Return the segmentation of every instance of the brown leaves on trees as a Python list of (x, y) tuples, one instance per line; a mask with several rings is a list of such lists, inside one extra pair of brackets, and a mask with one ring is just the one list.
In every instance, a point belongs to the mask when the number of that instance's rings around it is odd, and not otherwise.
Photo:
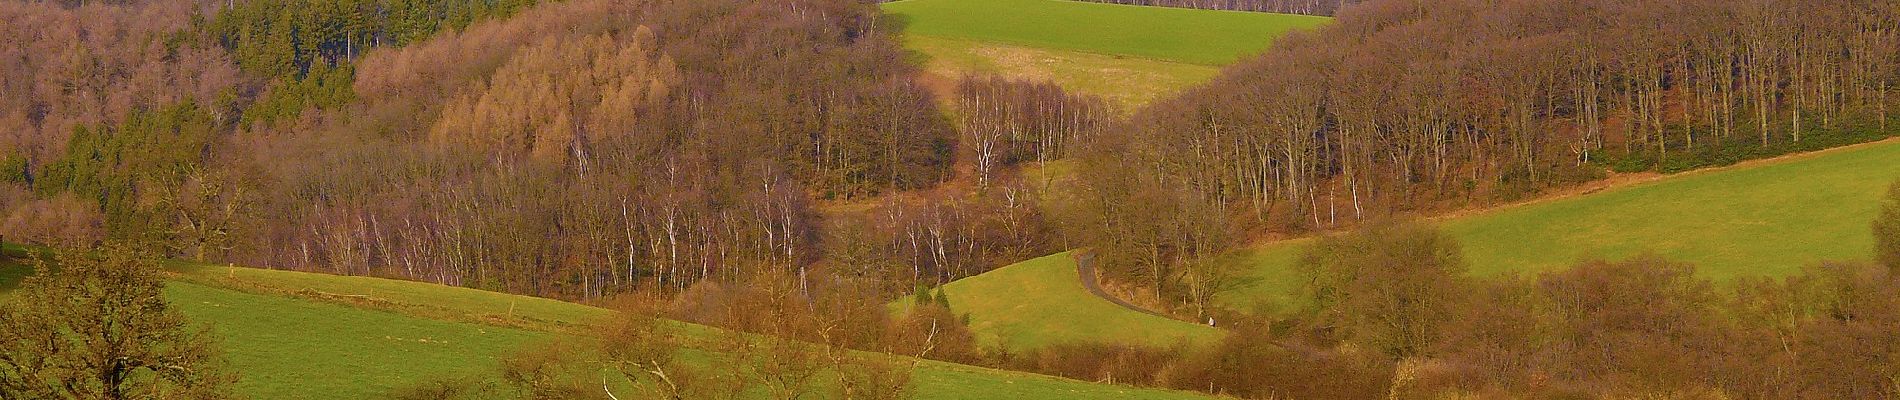
[(440, 147), (462, 151), (473, 149), (507, 158), (530, 157), (537, 160), (564, 163), (585, 162), (588, 142), (613, 139), (630, 133), (643, 105), (664, 99), (678, 79), (671, 58), (656, 54), (651, 32), (642, 27), (622, 36), (598, 35), (576, 38), (548, 37), (518, 51), (487, 79), (448, 102), (429, 136)]
[(1743, 303), (1761, 306), (1752, 321), (1769, 328), (1758, 331), (1775, 340), (1767, 343), (1773, 357), (1758, 357), (1747, 362), (1763, 364), (1774, 369), (1755, 374), (1757, 381), (1773, 385), (1757, 389), (1767, 397), (1900, 399), (1900, 343), (1900, 301), (1900, 281), (1889, 268), (1873, 264), (1830, 262), (1806, 269), (1803, 274), (1769, 286), (1773, 291), (1758, 290), (1742, 297)]
[(104, 218), (92, 202), (85, 201), (70, 193), (63, 193), (47, 199), (34, 198), (28, 190), (0, 185), (0, 232), (13, 242), (76, 247), (88, 246), (105, 238)]
[(1065, 93), (1060, 87), (1048, 82), (1016, 80), (998, 76), (965, 76), (957, 86), (956, 99), (964, 160), (971, 165), (979, 188), (987, 188), (1004, 167), (1027, 161), (1046, 162), (1063, 158), (1077, 142), (1095, 133), (1115, 117), (1115, 111), (1106, 101), (1098, 97)]
[(60, 251), (53, 262), (39, 262), (36, 274), (24, 281), (18, 296), (0, 308), (0, 397), (47, 399), (219, 399), (229, 397), (228, 388), (236, 377), (223, 369), (221, 356), (208, 329), (191, 325), (179, 311), (171, 308), (162, 297), (162, 283), (155, 256), (121, 245), (108, 245), (93, 253), (81, 251)]
[(905, 60), (905, 53), (895, 39), (896, 29), (886, 23), (874, 4), (848, 0), (801, 0), (783, 1), (711, 0), (654, 2), (642, 12), (644, 22), (652, 24), (662, 46), (679, 63), (684, 75), (676, 117), (691, 123), (684, 132), (688, 149), (711, 144), (720, 148), (706, 154), (712, 165), (758, 165), (783, 171), (822, 197), (849, 197), (925, 187), (940, 182), (948, 175), (954, 131), (926, 89), (916, 81), (917, 67)]
[(1566, 1), (1562, 0), (1444, 1), (1399, 0), (1363, 3), (1347, 9), (1329, 26), (1277, 39), (1266, 55), (1235, 66), (1209, 84), (1148, 108), (1117, 134), (1158, 138), (1146, 144), (1170, 157), (1147, 166), (1216, 201), (1242, 221), (1273, 222), (1280, 231), (1338, 227), (1381, 218), (1390, 210), (1433, 210), (1510, 200), (1600, 177), (1605, 170), (1670, 172), (1884, 137), (1900, 65), (1900, 11), (1880, 1)]
[(1414, 223), (1379, 224), (1347, 235), (1322, 238), (1301, 261), (1300, 268), (1309, 280), (1304, 291), (1311, 300), (1315, 327), (1337, 332), (1339, 338), (1398, 359), (1423, 355), (1451, 329), (1446, 323), (1457, 310), (1468, 289), (1463, 277), (1466, 268), (1458, 245), (1448, 236), (1431, 227)]
[(1725, 347), (1727, 334), (1737, 331), (1722, 318), (1721, 299), (1709, 281), (1694, 276), (1694, 267), (1652, 256), (1643, 256), (1620, 262), (1588, 261), (1564, 272), (1546, 275), (1537, 282), (1546, 302), (1554, 339), (1539, 346), (1557, 358), (1537, 366), (1539, 371), (1598, 395), (1621, 396), (1705, 388), (1715, 383), (1708, 371), (1718, 370), (1733, 347)]
[(921, 303), (915, 305), (899, 319), (895, 320), (892, 329), (892, 347), (889, 351), (894, 354), (969, 364), (977, 363), (981, 358), (975, 337), (961, 318), (956, 315), (948, 305), (932, 303)]
[(1159, 139), (1125, 135), (1107, 135), (1088, 144), (1089, 148), (1079, 160), (1079, 177), (1064, 188), (1051, 190), (1048, 195), (1061, 231), (1068, 240), (1085, 245), (1093, 251), (1100, 269), (1111, 277), (1146, 286), (1155, 294), (1154, 304), (1182, 305), (1193, 309), (1197, 321), (1208, 315), (1213, 297), (1234, 283), (1224, 264), (1213, 261), (1241, 238), (1217, 199), (1209, 197), (1158, 171), (1157, 163), (1169, 163), (1165, 149), (1142, 141)]
[(135, 111), (191, 100), (199, 104), (214, 104), (221, 95), (229, 94), (240, 79), (235, 65), (221, 49), (173, 40), (173, 32), (184, 27), (203, 1), (153, 1), (121, 5), (89, 4), (67, 8), (51, 2), (0, 2), (0, 158), (18, 154), (31, 162), (29, 173), (61, 156), (75, 127), (113, 124)]

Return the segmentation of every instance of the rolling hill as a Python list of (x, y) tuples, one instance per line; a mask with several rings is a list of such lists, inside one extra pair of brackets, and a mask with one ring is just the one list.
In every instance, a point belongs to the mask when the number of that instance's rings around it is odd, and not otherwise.
[[(1857, 260), (1871, 257), (1873, 240), (1868, 228), (1884, 189), (1900, 175), (1900, 140), (1884, 141), (1679, 174), (1590, 194), (1493, 209), (1439, 221), (1441, 227), (1461, 242), (1472, 274), (1534, 273), (1561, 269), (1587, 258), (1619, 259), (1646, 252), (1695, 264), (1700, 275), (1719, 282), (1754, 276), (1785, 276), (1822, 260)], [(1260, 301), (1284, 301), (1299, 283), (1293, 267), (1310, 240), (1289, 240), (1243, 250), (1234, 255), (1255, 282), (1249, 287), (1237, 290), (1223, 301), (1242, 308)]]
[[(165, 294), (188, 318), (212, 325), (233, 368), (244, 374), (237, 388), (239, 395), (262, 399), (333, 398), (377, 398), (421, 381), (492, 370), (500, 357), (525, 346), (565, 336), (611, 314), (608, 310), (579, 304), (408, 281), (169, 262), (172, 277)], [(1199, 394), (1105, 385), (1054, 377), (924, 360), (919, 363), (914, 380), (918, 399), (961, 399), (1018, 398), (1027, 399), (1126, 398), (1187, 399), (1207, 397)], [(29, 270), (18, 264), (0, 264), (0, 288), (14, 287)], [(715, 335), (715, 328), (687, 324), (684, 331)]]
[[(953, 311), (961, 315), (968, 315), (971, 329), (982, 346), (999, 346), (1012, 351), (1031, 350), (1055, 344), (1104, 343), (1165, 347), (1180, 343), (1209, 343), (1225, 333), (1212, 327), (1179, 321), (1127, 309), (1091, 294), (1081, 284), (1074, 259), (1068, 251), (1025, 261), (944, 285)], [(893, 307), (903, 308), (908, 300), (900, 300)]]
[(1141, 106), (1193, 86), (1207, 82), (1219, 73), (1218, 67), (1176, 62), (1031, 47), (973, 40), (913, 35), (905, 38), (905, 47), (925, 55), (924, 70), (936, 82), (952, 85), (954, 80), (968, 74), (996, 74), (1015, 78), (1051, 82), (1070, 92), (1104, 97), (1125, 112), (1132, 112)]
[(1263, 50), (1277, 37), (1291, 30), (1319, 26), (1329, 18), (1297, 15), (1148, 7), (1052, 0), (906, 0), (884, 4), (884, 11), (900, 18), (906, 25), (906, 34), (972, 40), (1111, 55), (1118, 55), (1213, 66), (1225, 65)]
[(906, 0), (883, 4), (883, 9), (906, 25), (905, 47), (924, 56), (926, 71), (945, 83), (967, 74), (982, 73), (1053, 82), (1072, 92), (1103, 96), (1129, 112), (1154, 100), (1209, 81), (1218, 73), (1219, 67), (1264, 50), (1275, 38), (1290, 31), (1327, 23), (1328, 17), (1147, 7), (1052, 0)]

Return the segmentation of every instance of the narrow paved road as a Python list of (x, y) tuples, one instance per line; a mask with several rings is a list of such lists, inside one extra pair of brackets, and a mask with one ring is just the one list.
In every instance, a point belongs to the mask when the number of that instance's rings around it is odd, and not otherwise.
[(1077, 251), (1073, 257), (1078, 267), (1078, 277), (1083, 287), (1096, 296), (1127, 309), (1164, 318), (1173, 319), (1172, 317), (1141, 307), (1125, 301), (1104, 291), (1101, 287), (1094, 267), (1095, 253), (1091, 250)]

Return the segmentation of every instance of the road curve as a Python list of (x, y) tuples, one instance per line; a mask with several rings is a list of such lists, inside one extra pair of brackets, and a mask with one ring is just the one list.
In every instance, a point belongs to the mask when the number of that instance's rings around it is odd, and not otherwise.
[(1173, 319), (1167, 315), (1141, 307), (1123, 300), (1108, 293), (1101, 288), (1094, 266), (1095, 254), (1092, 250), (1079, 250), (1072, 256), (1077, 266), (1078, 277), (1083, 287), (1095, 296), (1127, 309), (1164, 318)]

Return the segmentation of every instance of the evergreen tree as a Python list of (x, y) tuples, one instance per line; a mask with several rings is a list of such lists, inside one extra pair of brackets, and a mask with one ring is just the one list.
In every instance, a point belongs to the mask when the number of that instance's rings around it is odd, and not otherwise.
[(913, 291), (912, 298), (913, 304), (921, 306), (930, 304), (932, 300), (929, 289), (926, 285), (918, 284)]
[(945, 289), (939, 285), (935, 292), (934, 302), (938, 305), (946, 309), (951, 309), (951, 305)]

